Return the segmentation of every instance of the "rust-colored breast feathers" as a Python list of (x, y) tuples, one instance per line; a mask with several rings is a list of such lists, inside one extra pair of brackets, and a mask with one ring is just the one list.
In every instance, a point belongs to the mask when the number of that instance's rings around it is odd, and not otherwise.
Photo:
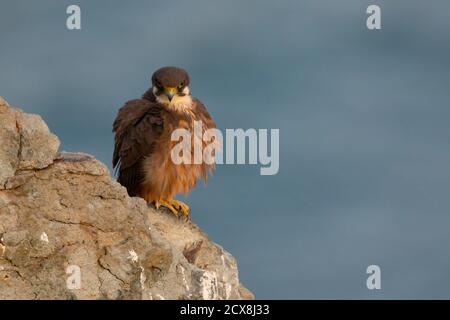
[[(215, 127), (215, 125), (205, 108), (198, 100), (194, 100), (194, 105), (191, 112), (184, 113), (176, 112), (165, 112), (163, 116), (164, 128), (160, 136), (155, 144), (155, 151), (143, 161), (143, 166), (145, 178), (141, 188), (140, 195), (149, 202), (158, 200), (171, 198), (178, 193), (186, 193), (195, 186), (198, 179), (203, 179), (206, 183), (209, 171), (213, 170), (215, 165), (209, 165), (205, 163), (197, 164), (192, 163), (188, 164), (184, 163), (176, 164), (171, 160), (171, 151), (179, 141), (171, 141), (171, 135), (174, 130), (182, 128), (191, 132), (191, 160), (194, 156), (194, 144), (200, 141), (194, 138), (194, 121), (201, 121), (203, 125), (203, 131)], [(203, 140), (200, 140), (202, 145), (201, 150), (206, 146)]]
[[(120, 111), (113, 127), (115, 134), (115, 149), (113, 159), (114, 166), (118, 168), (119, 174), (118, 181), (126, 187), (130, 196), (139, 196), (150, 202), (173, 197), (176, 193), (186, 193), (195, 186), (198, 179), (202, 179), (206, 182), (208, 174), (215, 166), (204, 163), (198, 164), (175, 164), (171, 158), (171, 150), (178, 141), (171, 141), (171, 133), (178, 128), (183, 128), (193, 133), (194, 121), (201, 121), (203, 125), (203, 131), (216, 126), (203, 104), (197, 99), (193, 100), (192, 112), (177, 112), (169, 110), (155, 102), (142, 99), (129, 101)], [(193, 139), (191, 152), (193, 157), (194, 144), (197, 140)], [(205, 146), (202, 139), (202, 151)]]

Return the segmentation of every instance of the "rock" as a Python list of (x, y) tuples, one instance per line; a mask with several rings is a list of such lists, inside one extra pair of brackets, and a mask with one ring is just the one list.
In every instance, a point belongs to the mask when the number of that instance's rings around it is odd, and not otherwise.
[(15, 185), (7, 182), (9, 179), (14, 177), (19, 170), (25, 170), (42, 169), (52, 164), (58, 150), (60, 143), (57, 137), (50, 132), (47, 126), (40, 116), (36, 115), (26, 114), (20, 110), (11, 108), (4, 99), (0, 97), (0, 135), (1, 139), (0, 148), (0, 189), (10, 188)]
[(57, 153), (59, 141), (38, 116), (26, 114), (10, 107), (4, 100), (0, 99), (0, 217), (0, 299), (252, 299), (253, 295), (239, 283), (236, 260), (221, 247), (214, 243), (192, 222), (180, 220), (166, 211), (158, 211), (148, 206), (143, 199), (129, 197), (125, 189), (110, 176), (107, 167), (88, 154), (76, 153)]

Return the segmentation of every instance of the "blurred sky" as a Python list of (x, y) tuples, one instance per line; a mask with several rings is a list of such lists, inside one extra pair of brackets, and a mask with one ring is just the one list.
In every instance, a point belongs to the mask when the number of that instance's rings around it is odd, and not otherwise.
[[(280, 128), (280, 172), (274, 176), (260, 176), (258, 165), (223, 165), (218, 167), (207, 188), (200, 186), (188, 196), (193, 218), (213, 240), (222, 245), (238, 259), (241, 281), (260, 298), (450, 298), (450, 38), (450, 1), (400, 0), (394, 1), (336, 0), (266, 0), (118, 1), (2, 0), (0, 7), (0, 94), (11, 104), (41, 115), (62, 141), (62, 150), (91, 153), (110, 166), (113, 143), (111, 124), (124, 101), (138, 97), (148, 88), (152, 71), (166, 64), (185, 67), (191, 75), (191, 92), (205, 103), (220, 128)], [(379, 4), (382, 10), (382, 31), (368, 31), (365, 24), (368, 4)], [(66, 6), (80, 4), (82, 12), (82, 31), (66, 30)], [(366, 267), (371, 264), (380, 265), (383, 289), (370, 291), (366, 287)]]

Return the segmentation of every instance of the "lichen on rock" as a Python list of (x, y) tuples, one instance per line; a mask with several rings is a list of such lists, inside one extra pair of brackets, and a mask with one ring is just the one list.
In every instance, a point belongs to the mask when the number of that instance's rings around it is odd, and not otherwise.
[(166, 212), (155, 210), (139, 198), (130, 198), (125, 189), (111, 177), (106, 166), (90, 155), (79, 153), (58, 153), (59, 141), (39, 116), (27, 114), (18, 109), (10, 107), (0, 96), (0, 299), (252, 299), (253, 295), (239, 282), (236, 260), (221, 247), (214, 243), (192, 222), (180, 220)]

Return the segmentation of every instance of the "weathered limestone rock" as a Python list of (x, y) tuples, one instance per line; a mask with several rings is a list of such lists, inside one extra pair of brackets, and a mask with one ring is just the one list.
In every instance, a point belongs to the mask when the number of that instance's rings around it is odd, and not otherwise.
[(39, 116), (26, 114), (17, 109), (11, 108), (0, 96), (0, 299), (252, 299), (253, 295), (239, 283), (236, 260), (221, 247), (208, 240), (207, 236), (192, 222), (179, 220), (165, 211), (156, 211), (139, 198), (130, 198), (125, 189), (110, 176), (107, 167), (91, 156), (80, 153), (57, 153), (59, 142)]
[(9, 178), (14, 177), (16, 172), (20, 170), (33, 169), (42, 169), (52, 164), (59, 147), (60, 143), (57, 137), (50, 132), (48, 127), (42, 120), (40, 116), (23, 113), (21, 110), (11, 108), (5, 100), (0, 97), (0, 189), (5, 189)]

